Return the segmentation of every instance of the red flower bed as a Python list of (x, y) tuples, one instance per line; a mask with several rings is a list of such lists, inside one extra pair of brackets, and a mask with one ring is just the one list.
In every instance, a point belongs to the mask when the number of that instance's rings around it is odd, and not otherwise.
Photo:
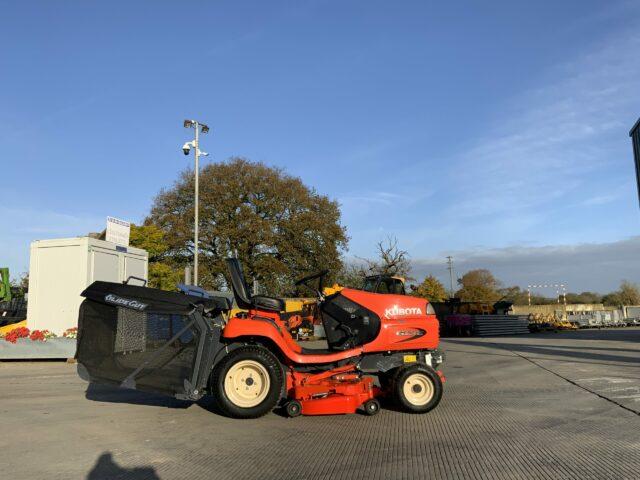
[(4, 336), (5, 340), (11, 343), (16, 343), (18, 338), (27, 338), (30, 334), (30, 330), (26, 327), (21, 327), (14, 329), (9, 332)]
[(55, 338), (57, 336), (48, 330), (35, 330), (31, 331), (26, 327), (20, 327), (12, 330), (5, 335), (4, 339), (11, 343), (16, 343), (19, 338), (28, 338), (32, 341), (40, 341), (44, 342), (51, 338)]
[(33, 331), (32, 331), (29, 337), (31, 341), (40, 341), (44, 342), (51, 338), (55, 338), (57, 336), (48, 330), (35, 330)]
[(75, 327), (67, 329), (64, 333), (63, 331), (63, 337), (68, 338), (74, 339), (77, 338), (77, 334), (78, 328), (76, 327)]
[(36, 330), (32, 331), (29, 337), (31, 341), (44, 341), (45, 339), (44, 332), (39, 330)]

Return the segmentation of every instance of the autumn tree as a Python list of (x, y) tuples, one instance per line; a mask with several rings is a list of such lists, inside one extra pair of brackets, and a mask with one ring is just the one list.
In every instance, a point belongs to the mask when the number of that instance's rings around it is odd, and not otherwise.
[(621, 283), (619, 290), (609, 293), (602, 298), (603, 303), (608, 306), (638, 305), (640, 305), (640, 290), (637, 285), (626, 280)]
[(180, 269), (173, 265), (171, 260), (168, 255), (169, 250), (169, 246), (166, 240), (164, 231), (154, 224), (150, 224), (139, 226), (132, 224), (130, 232), (130, 245), (147, 251), (149, 255), (149, 267), (148, 278), (150, 287), (166, 290), (175, 290), (182, 277)]
[[(346, 247), (348, 240), (345, 227), (340, 224), (341, 216), (338, 203), (308, 187), (298, 178), (286, 174), (283, 170), (241, 158), (233, 158), (225, 162), (206, 165), (200, 172), (199, 251), (199, 278), (201, 286), (219, 288), (225, 285), (226, 266), (223, 259), (236, 254), (243, 263), (245, 275), (250, 286), (256, 280), (267, 291), (273, 294), (281, 294), (290, 291), (294, 280), (306, 274), (327, 269), (335, 274), (342, 266), (340, 254)], [(163, 231), (169, 248), (166, 254), (173, 266), (180, 267), (191, 263), (193, 258), (194, 186), (193, 171), (188, 170), (182, 173), (171, 189), (162, 190), (156, 198), (146, 224), (154, 224)]]
[(505, 287), (498, 290), (499, 297), (500, 300), (510, 302), (516, 305), (521, 305), (527, 303), (527, 292), (522, 290), (519, 286), (513, 286), (509, 287)]
[(359, 289), (363, 287), (365, 278), (368, 274), (365, 267), (361, 264), (343, 262), (343, 266), (335, 277), (335, 281), (342, 286)]
[(622, 305), (640, 305), (640, 291), (637, 285), (626, 280), (624, 280), (621, 284), (619, 291), (620, 298), (622, 302)]
[(441, 302), (447, 299), (447, 293), (444, 286), (437, 278), (432, 275), (428, 275), (423, 281), (423, 282), (416, 286), (411, 293), (411, 295), (422, 298), (425, 298), (431, 302)]
[(411, 267), (408, 252), (398, 247), (398, 241), (396, 237), (389, 236), (384, 240), (380, 241), (376, 244), (377, 254), (377, 259), (372, 259), (360, 258), (365, 264), (369, 274), (379, 275), (400, 276), (408, 278)]
[(485, 269), (472, 270), (463, 275), (458, 281), (461, 288), (457, 291), (455, 296), (463, 301), (478, 302), (487, 302), (492, 303), (500, 299), (501, 296), (497, 289), (500, 287), (500, 282), (495, 278), (491, 272)]

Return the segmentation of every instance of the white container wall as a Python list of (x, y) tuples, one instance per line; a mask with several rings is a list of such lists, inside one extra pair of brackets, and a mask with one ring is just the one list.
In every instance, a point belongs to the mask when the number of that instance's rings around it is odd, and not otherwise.
[[(142, 249), (118, 246), (113, 243), (88, 237), (34, 241), (30, 248), (29, 289), (29, 298), (27, 316), (27, 325), (29, 329), (49, 330), (60, 336), (66, 329), (77, 326), (79, 306), (83, 299), (80, 294), (87, 286), (97, 280), (121, 283), (131, 276), (139, 277), (145, 280), (148, 278), (148, 253)], [(130, 280), (133, 285), (141, 285), (140, 281)]]

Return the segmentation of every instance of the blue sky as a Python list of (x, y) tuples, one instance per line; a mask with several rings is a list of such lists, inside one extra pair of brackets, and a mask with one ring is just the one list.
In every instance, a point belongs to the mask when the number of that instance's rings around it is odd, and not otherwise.
[[(147, 214), (154, 195), (193, 161), (179, 150), (191, 133), (180, 126), (184, 118), (199, 118), (214, 128), (202, 144), (213, 162), (237, 155), (282, 167), (322, 192), (340, 201), (351, 240), (349, 255), (370, 256), (378, 239), (394, 234), (415, 261), (417, 276), (430, 272), (445, 279), (444, 255), (452, 254), (461, 268), (492, 267), (497, 254), (507, 266), (498, 272), (505, 283), (567, 282), (571, 290), (614, 288), (622, 277), (640, 282), (638, 202), (628, 130), (640, 115), (640, 3), (584, 1), (554, 2), (331, 2), (3, 2), (0, 18), (0, 150), (3, 199), (0, 205), (0, 263), (19, 273), (28, 267), (28, 242), (37, 239), (80, 235), (103, 228), (107, 214), (139, 222)], [(593, 264), (573, 255), (595, 248), (600, 252)], [(592, 275), (598, 268), (609, 269), (606, 279)], [(620, 249), (620, 242), (631, 242), (632, 248)]]

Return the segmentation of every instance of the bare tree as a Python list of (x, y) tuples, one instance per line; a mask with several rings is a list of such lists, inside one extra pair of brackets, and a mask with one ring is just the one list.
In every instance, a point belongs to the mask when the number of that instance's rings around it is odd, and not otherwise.
[(402, 276), (408, 279), (408, 275), (411, 268), (408, 252), (399, 248), (397, 238), (393, 236), (389, 236), (384, 240), (377, 242), (378, 258), (374, 260), (357, 257), (365, 262), (367, 270), (372, 274), (377, 275), (393, 275)]

